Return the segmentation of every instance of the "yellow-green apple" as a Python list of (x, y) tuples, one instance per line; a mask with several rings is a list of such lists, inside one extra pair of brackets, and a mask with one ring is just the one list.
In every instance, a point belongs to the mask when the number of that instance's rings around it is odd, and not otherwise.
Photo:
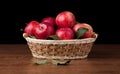
[(81, 37), (83, 38), (87, 38), (91, 37), (93, 33), (93, 29), (92, 26), (88, 25), (90, 24), (84, 23), (77, 23), (73, 28), (74, 32), (76, 33), (79, 28), (87, 28), (89, 30)]
[(76, 21), (75, 16), (72, 12), (68, 11), (64, 11), (62, 12), (61, 12), (57, 15), (55, 20), (58, 27), (73, 27), (74, 26)]
[(54, 27), (49, 24), (50, 23), (43, 23), (45, 22), (41, 23), (40, 22), (39, 26), (36, 27), (34, 33), (35, 37), (39, 39), (45, 39), (49, 36), (54, 34)]
[(51, 26), (55, 26), (56, 22), (55, 24), (55, 18), (53, 17), (46, 17), (44, 18), (43, 18), (41, 22), (45, 22), (50, 23)]
[(60, 28), (56, 30), (56, 35), (62, 40), (67, 40), (75, 38), (74, 37), (74, 32), (71, 28), (65, 27), (67, 28)]
[(34, 21), (30, 21), (26, 26), (24, 30), (24, 32), (30, 35), (33, 35), (35, 29), (39, 24), (39, 22), (32, 20)]

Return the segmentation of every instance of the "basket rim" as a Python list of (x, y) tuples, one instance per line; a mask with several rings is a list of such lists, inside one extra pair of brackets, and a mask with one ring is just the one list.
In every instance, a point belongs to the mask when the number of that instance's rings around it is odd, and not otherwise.
[(36, 43), (42, 43), (46, 44), (55, 43), (53, 44), (60, 43), (71, 43), (69, 44), (78, 43), (88, 43), (93, 42), (97, 39), (98, 35), (99, 34), (95, 33), (94, 34), (95, 37), (87, 38), (82, 39), (78, 39), (64, 40), (49, 40), (41, 39), (37, 39), (31, 38), (27, 36), (26, 37), (24, 32), (23, 35), (23, 37), (27, 40), (25, 41)]

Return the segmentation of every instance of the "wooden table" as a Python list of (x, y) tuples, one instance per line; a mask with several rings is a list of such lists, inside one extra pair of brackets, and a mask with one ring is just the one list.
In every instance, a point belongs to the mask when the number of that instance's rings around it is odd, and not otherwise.
[(95, 44), (92, 49), (92, 50), (87, 59), (81, 60), (75, 60), (71, 61), (69, 65), (63, 66), (59, 66), (51, 64), (40, 65), (36, 65), (31, 62), (31, 61), (33, 58), (30, 51), (29, 50), (28, 46), (25, 44), (1, 44), (0, 47), (0, 74), (120, 74), (120, 45), (105, 44), (99, 45), (101, 44)]

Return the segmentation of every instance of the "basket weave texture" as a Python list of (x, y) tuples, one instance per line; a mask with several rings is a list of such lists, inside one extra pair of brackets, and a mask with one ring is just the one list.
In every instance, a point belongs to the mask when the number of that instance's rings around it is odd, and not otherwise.
[(38, 58), (53, 59), (80, 59), (87, 58), (87, 57), (91, 50), (95, 41), (97, 38), (98, 34), (94, 33), (91, 38), (80, 39), (66, 40), (48, 40), (34, 39), (27, 36), (23, 33), (23, 36), (26, 40), (29, 48), (33, 56), (34, 57)]

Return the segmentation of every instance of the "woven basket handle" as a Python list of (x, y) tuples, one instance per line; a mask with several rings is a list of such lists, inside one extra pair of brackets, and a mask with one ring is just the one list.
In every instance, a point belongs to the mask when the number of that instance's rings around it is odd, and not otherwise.
[(91, 37), (93, 38), (97, 38), (98, 36), (98, 34), (94, 32), (93, 33)]
[(27, 33), (23, 33), (23, 37), (26, 38), (29, 36)]

